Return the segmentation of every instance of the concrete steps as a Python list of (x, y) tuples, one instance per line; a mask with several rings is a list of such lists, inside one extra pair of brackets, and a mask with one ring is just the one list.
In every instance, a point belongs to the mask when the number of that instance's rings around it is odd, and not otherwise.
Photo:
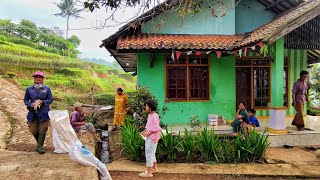
[(297, 146), (307, 146), (320, 145), (320, 131), (317, 130), (313, 131), (306, 131), (308, 130), (302, 131), (298, 131), (290, 127), (286, 129), (290, 132), (288, 134), (284, 134), (282, 135), (269, 133), (269, 137), (268, 138), (270, 143), (270, 147), (280, 147), (284, 145)]

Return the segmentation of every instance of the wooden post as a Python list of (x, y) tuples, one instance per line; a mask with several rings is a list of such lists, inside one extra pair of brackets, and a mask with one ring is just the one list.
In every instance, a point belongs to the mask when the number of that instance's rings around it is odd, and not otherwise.
[(92, 105), (92, 109), (94, 109), (94, 93), (93, 82), (91, 85), (91, 95)]

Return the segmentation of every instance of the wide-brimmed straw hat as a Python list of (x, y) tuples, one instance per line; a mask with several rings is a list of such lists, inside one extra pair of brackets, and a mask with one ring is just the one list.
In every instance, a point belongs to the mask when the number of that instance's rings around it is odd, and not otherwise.
[(74, 105), (75, 108), (82, 107), (83, 104), (79, 102), (76, 102)]

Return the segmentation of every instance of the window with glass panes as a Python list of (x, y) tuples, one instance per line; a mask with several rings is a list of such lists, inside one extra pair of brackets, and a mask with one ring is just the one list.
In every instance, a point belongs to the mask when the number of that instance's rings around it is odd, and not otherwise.
[[(270, 80), (271, 76), (270, 62), (268, 59), (259, 57), (245, 57), (236, 59), (236, 75), (237, 73), (236, 85), (237, 105), (240, 102), (244, 102), (248, 105), (247, 108), (264, 108), (268, 107), (268, 103), (270, 102)], [(287, 106), (288, 82), (288, 58), (285, 58), (284, 63), (284, 93), (283, 91), (284, 97), (284, 106)], [(245, 82), (247, 84), (241, 84)], [(249, 95), (250, 93), (250, 97), (246, 97)], [(248, 79), (250, 81), (248, 84)]]
[(178, 59), (173, 60), (173, 59), (167, 56), (166, 63), (166, 98), (170, 100), (195, 101), (193, 100), (209, 100), (209, 60), (208, 56), (189, 56), (185, 57), (181, 57)]

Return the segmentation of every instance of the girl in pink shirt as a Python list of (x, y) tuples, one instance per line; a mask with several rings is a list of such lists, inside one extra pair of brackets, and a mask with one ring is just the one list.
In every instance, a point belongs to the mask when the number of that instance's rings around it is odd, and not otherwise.
[(157, 106), (156, 102), (152, 100), (148, 100), (145, 104), (146, 104), (146, 111), (149, 113), (146, 126), (146, 129), (141, 133), (143, 137), (146, 137), (145, 142), (145, 149), (146, 161), (147, 171), (140, 173), (139, 176), (144, 177), (153, 177), (152, 171), (158, 171), (157, 167), (156, 158), (155, 154), (156, 152), (158, 141), (160, 138), (160, 133), (161, 129), (160, 124), (160, 120), (158, 114), (155, 112), (157, 108)]

